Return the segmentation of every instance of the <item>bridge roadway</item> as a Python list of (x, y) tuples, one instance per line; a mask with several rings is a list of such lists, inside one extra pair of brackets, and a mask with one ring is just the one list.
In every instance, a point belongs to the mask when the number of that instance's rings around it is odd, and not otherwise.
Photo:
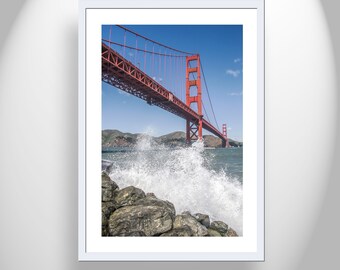
[[(103, 81), (119, 89), (144, 100), (151, 105), (155, 105), (176, 115), (193, 123), (197, 123), (201, 116), (179, 99), (171, 92), (166, 89), (137, 67), (103, 42), (102, 43), (102, 81)], [(225, 146), (226, 139), (222, 133), (210, 123), (203, 118), (202, 123), (203, 128), (222, 139), (222, 142)]]

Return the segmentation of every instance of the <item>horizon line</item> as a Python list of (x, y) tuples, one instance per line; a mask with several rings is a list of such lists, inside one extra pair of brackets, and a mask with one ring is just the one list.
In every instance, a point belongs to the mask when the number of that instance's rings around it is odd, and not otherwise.
[[(187, 132), (181, 130), (175, 131), (169, 133), (165, 133), (161, 135), (154, 135), (150, 134), (146, 131), (142, 132), (135, 132), (137, 133), (127, 131), (123, 131), (116, 129), (102, 129), (102, 131), (114, 131), (112, 130), (118, 131), (122, 133), (139, 134), (147, 134), (153, 137), (159, 137), (171, 134), (172, 133), (181, 132), (185, 134)], [(216, 138), (220, 139), (222, 139), (212, 134), (203, 134), (203, 136), (212, 136)], [(242, 140), (238, 140), (228, 137), (228, 139), (230, 139), (234, 141), (241, 142), (243, 143), (243, 138)]]

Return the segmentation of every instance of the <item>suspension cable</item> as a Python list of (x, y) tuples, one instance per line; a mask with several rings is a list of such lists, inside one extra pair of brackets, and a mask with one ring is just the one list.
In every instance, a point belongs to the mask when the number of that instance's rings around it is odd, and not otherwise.
[(210, 123), (209, 115), (208, 115), (203, 102), (202, 100), (202, 104), (206, 117), (207, 115), (208, 122)]
[(219, 128), (216, 118), (212, 104), (210, 97), (209, 90), (207, 86), (207, 83), (205, 77), (203, 68), (202, 63), (200, 60), (200, 64), (202, 72), (205, 85), (206, 89), (207, 89), (208, 97), (210, 104), (213, 114), (217, 129), (218, 128)]
[(196, 53), (192, 53), (179, 50), (168, 46), (160, 43), (151, 39), (148, 38), (142, 35), (127, 28), (121, 25), (117, 25), (117, 27), (118, 27), (136, 35), (141, 37), (146, 40), (150, 41), (156, 44), (169, 49), (177, 52), (190, 55), (194, 54)]
[[(209, 122), (210, 123), (209, 115), (208, 114), (206, 110), (202, 99), (202, 104), (205, 114), (206, 115)], [(217, 124), (214, 112), (211, 104), (210, 97), (209, 98), (209, 99), (212, 110), (215, 120), (215, 121)], [(200, 64), (203, 75), (204, 78), (204, 75), (201, 63)], [(205, 84), (208, 94), (209, 97), (209, 94), (206, 83)], [(193, 73), (194, 80), (196, 80), (196, 77)], [(191, 65), (189, 61), (189, 66), (191, 69)], [(205, 82), (205, 77), (204, 80)], [(218, 128), (218, 125), (217, 126)]]
[(186, 56), (174, 54), (166, 54), (162, 53), (154, 52), (144, 49), (137, 48), (130, 46), (115, 42), (107, 40), (108, 39), (102, 39), (102, 41), (107, 42), (107, 43), (123, 47), (138, 51), (144, 52), (149, 54), (153, 54), (163, 56), (167, 56), (175, 58), (176, 57), (180, 58), (184, 58)]
[[(146, 62), (146, 54), (152, 54), (151, 65), (152, 73), (156, 67), (154, 64), (154, 60), (155, 55), (161, 56), (165, 56), (164, 65), (164, 75), (165, 75), (163, 79), (165, 84), (166, 78), (166, 68), (167, 64), (166, 58), (169, 57), (170, 67), (170, 71), (171, 75), (173, 72), (172, 68), (175, 68), (175, 73), (179, 72), (176, 65), (177, 61), (174, 59), (174, 63), (172, 63), (172, 58), (182, 58), (186, 56), (175, 54), (170, 53), (169, 55), (166, 50), (168, 49), (179, 53), (189, 55), (193, 55), (194, 53), (187, 52), (176, 49), (163, 44), (146, 37), (125, 27), (120, 25), (115, 25), (124, 30), (124, 44), (119, 43), (111, 41), (111, 27), (110, 29), (109, 38), (110, 40), (102, 39), (103, 42), (107, 42), (111, 47), (111, 44), (123, 47), (123, 55), (125, 58), (125, 52), (126, 48), (134, 50), (138, 53), (139, 51), (144, 53), (144, 69)], [(203, 68), (202, 61), (200, 61), (200, 66), (202, 71), (205, 87), (207, 91), (209, 101), (213, 115), (215, 123), (217, 128), (219, 127), (211, 100), (210, 95), (205, 76)], [(128, 46), (126, 43), (126, 32), (129, 32), (135, 35), (136, 41), (135, 47)], [(137, 40), (139, 36), (145, 40), (144, 49), (145, 50), (138, 48), (138, 42)], [(161, 51), (159, 48), (159, 52), (156, 52), (154, 48), (155, 44), (165, 48), (165, 53), (161, 53)], [(147, 42), (153, 42), (152, 51), (147, 50)], [(203, 102), (202, 101), (203, 108), (209, 122), (210, 120)], [(157, 65), (161, 66), (161, 59)], [(135, 60), (136, 60), (137, 55), (136, 53)], [(180, 95), (182, 95), (180, 90)]]

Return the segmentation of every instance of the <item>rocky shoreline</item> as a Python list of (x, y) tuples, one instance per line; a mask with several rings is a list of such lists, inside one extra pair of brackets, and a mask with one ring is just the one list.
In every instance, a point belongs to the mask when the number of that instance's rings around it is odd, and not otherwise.
[(110, 178), (107, 172), (103, 169), (102, 176), (102, 236), (208, 236), (231, 237), (238, 236), (236, 232), (225, 223), (221, 221), (215, 221), (211, 222), (208, 215), (199, 213), (193, 214), (187, 211), (177, 215), (174, 205), (171, 202), (157, 198), (155, 194), (151, 193), (146, 193), (142, 190), (134, 186), (130, 186), (120, 189), (116, 183)]

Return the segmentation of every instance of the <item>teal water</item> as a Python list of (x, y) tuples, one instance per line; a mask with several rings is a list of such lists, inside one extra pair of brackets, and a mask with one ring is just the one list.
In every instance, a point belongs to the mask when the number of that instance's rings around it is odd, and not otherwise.
[[(213, 149), (205, 148), (202, 153), (206, 161), (202, 164), (208, 169), (213, 170), (217, 172), (221, 170), (232, 177), (236, 178), (240, 183), (243, 183), (243, 148), (242, 147), (238, 148), (219, 148)], [(127, 163), (132, 161), (136, 161), (140, 155), (140, 150), (135, 148), (119, 147), (114, 148), (106, 148), (102, 153), (102, 159), (111, 161), (119, 167), (127, 167)], [(166, 149), (152, 149), (144, 150), (142, 154), (149, 155), (150, 160), (155, 155), (154, 151), (163, 151), (166, 156), (167, 152), (178, 150), (179, 149), (164, 148)], [(158, 161), (154, 161), (154, 163), (159, 163)]]

